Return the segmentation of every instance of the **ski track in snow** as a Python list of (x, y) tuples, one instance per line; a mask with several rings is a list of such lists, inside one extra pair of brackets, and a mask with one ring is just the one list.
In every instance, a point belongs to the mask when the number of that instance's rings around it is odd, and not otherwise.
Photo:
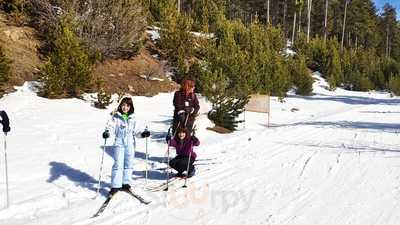
[[(34, 96), (27, 90), (5, 96), (0, 102), (15, 118), (14, 128), (9, 137), (11, 208), (0, 210), (0, 224), (23, 225), (58, 224), (79, 225), (170, 224), (223, 225), (227, 224), (254, 225), (342, 224), (361, 225), (397, 225), (400, 218), (400, 177), (399, 120), (395, 119), (398, 106), (387, 99), (378, 105), (381, 96), (377, 94), (365, 97), (360, 93), (337, 91), (343, 95), (355, 94), (354, 99), (342, 102), (333, 100), (336, 94), (313, 87), (322, 94), (306, 98), (288, 97), (285, 103), (272, 102), (273, 109), (271, 118), (275, 125), (267, 128), (260, 122), (266, 115), (248, 112), (246, 128), (227, 135), (216, 134), (204, 129), (211, 124), (203, 115), (197, 119), (198, 135), (202, 143), (196, 150), (200, 158), (210, 158), (213, 164), (197, 166), (198, 175), (188, 180), (188, 188), (174, 191), (150, 193), (142, 189), (144, 182), (139, 171), (143, 171), (145, 165), (143, 159), (136, 159), (134, 187), (145, 197), (152, 200), (152, 204), (144, 205), (126, 194), (116, 195), (102, 215), (96, 218), (90, 218), (105, 200), (104, 195), (92, 201), (97, 185), (99, 162), (103, 144), (99, 138), (110, 111), (95, 110), (80, 100), (47, 100)], [(172, 109), (172, 94), (162, 94), (152, 98), (134, 97), (139, 131), (147, 125), (157, 138), (150, 139), (150, 157), (163, 157), (167, 149), (163, 140)], [(102, 176), (102, 193), (107, 191), (112, 161), (107, 148)], [(0, 200), (5, 199), (4, 176), (0, 174)], [(137, 152), (144, 153), (144, 141), (139, 139)], [(65, 120), (56, 116), (61, 107), (65, 112)], [(149, 181), (149, 185), (159, 183), (159, 174)], [(300, 112), (289, 112), (291, 107), (300, 107)], [(76, 113), (92, 115), (82, 118)], [(162, 166), (156, 159), (153, 165)], [(179, 182), (172, 186), (178, 187), (184, 183)], [(207, 105), (203, 105), (202, 110), (206, 111)], [(26, 136), (26, 141), (17, 141)], [(398, 99), (391, 99), (398, 104)], [(351, 103), (359, 98), (359, 102)], [(0, 168), (3, 172), (3, 163)], [(81, 132), (76, 134), (78, 128)]]

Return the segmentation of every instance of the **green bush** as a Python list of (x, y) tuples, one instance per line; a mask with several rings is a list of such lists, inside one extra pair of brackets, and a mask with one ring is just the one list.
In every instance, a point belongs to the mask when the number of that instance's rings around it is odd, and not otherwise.
[(327, 44), (327, 49), (328, 53), (322, 65), (323, 65), (323, 72), (327, 78), (331, 90), (333, 90), (337, 87), (342, 85), (344, 81), (343, 71), (342, 70), (340, 57), (339, 52), (339, 43), (334, 38), (333, 40), (329, 40)]
[(218, 126), (223, 127), (231, 131), (236, 130), (238, 124), (245, 121), (235, 119), (244, 111), (244, 106), (248, 103), (248, 98), (240, 98), (238, 99), (233, 97), (217, 95), (215, 99), (212, 110), (208, 112), (208, 118), (215, 123), (214, 124)]
[(1, 84), (8, 81), (10, 76), (10, 65), (12, 61), (6, 57), (5, 53), (1, 45), (0, 48), (0, 84)]
[(18, 11), (21, 12), (24, 10), (26, 4), (26, 0), (3, 0), (0, 3), (5, 12), (10, 13)]
[(220, 20), (215, 35), (215, 40), (208, 45), (205, 51), (208, 53), (205, 59), (208, 71), (214, 72), (221, 71), (230, 80), (227, 91), (234, 95), (241, 95), (245, 96), (251, 93), (274, 93), (281, 97), (285, 95), (290, 86), (289, 74), (287, 63), (284, 57), (281, 53), (284, 47), (283, 40), (283, 35), (279, 29), (275, 28), (269, 28), (261, 25), (256, 21), (247, 28), (240, 20), (231, 21), (227, 20)]
[(27, 21), (27, 5), (28, 5), (26, 0), (2, 0), (2, 3), (0, 0), (0, 3), (5, 12), (9, 14), (8, 18), (17, 25), (24, 25)]
[(327, 60), (329, 57), (329, 50), (327, 46), (321, 38), (315, 38), (310, 41), (310, 43), (307, 52), (308, 57), (307, 55), (308, 61), (307, 60), (308, 67), (309, 67), (313, 70), (317, 70), (321, 72), (323, 76), (327, 77)]
[(400, 62), (398, 62), (391, 58), (384, 58), (382, 61), (382, 70), (385, 82), (387, 84), (392, 76), (400, 76)]
[(210, 72), (203, 73), (203, 90), (207, 99), (212, 103), (212, 108), (208, 114), (208, 118), (213, 121), (215, 125), (225, 128), (229, 130), (234, 131), (239, 123), (244, 122), (240, 120), (236, 120), (239, 115), (244, 111), (244, 108), (248, 101), (250, 97), (241, 95), (231, 95), (227, 90), (229, 86), (229, 82), (227, 77), (220, 71), (216, 71), (212, 73)]
[(88, 55), (82, 49), (77, 37), (72, 30), (72, 26), (68, 19), (63, 19), (58, 30), (54, 44), (54, 50), (50, 55), (47, 62), (41, 70), (41, 74), (39, 79), (42, 83), (40, 92), (43, 96), (52, 98), (61, 97), (75, 97), (80, 95), (80, 93), (88, 88), (91, 80), (91, 71), (92, 65)]
[(173, 66), (177, 67), (178, 72), (175, 77), (177, 82), (180, 82), (186, 75), (189, 70), (190, 66), (188, 62), (194, 55), (194, 47), (195, 43), (193, 34), (190, 33), (192, 26), (193, 22), (191, 18), (186, 16), (182, 14), (178, 14), (176, 10), (175, 6), (170, 6), (169, 10), (167, 9), (169, 13), (165, 12), (166, 16), (162, 22), (163, 24), (163, 28), (160, 32), (160, 40), (158, 43), (162, 49), (164, 49), (166, 52), (170, 62)]
[(96, 108), (105, 109), (111, 102), (111, 94), (103, 89), (102, 87), (98, 92), (97, 96), (97, 100), (94, 104)]
[(163, 21), (168, 10), (168, 9), (172, 9), (174, 6), (176, 10), (176, 5), (175, 1), (171, 0), (161, 0), (153, 1), (155, 0), (150, 0), (147, 4), (151, 15), (155, 21)]
[(388, 87), (389, 85), (389, 90), (394, 94), (397, 96), (400, 96), (400, 77), (398, 76), (394, 77), (396, 76), (392, 76), (389, 78)]
[(224, 0), (198, 0), (192, 2), (190, 8), (191, 8), (190, 12), (189, 12), (194, 21), (193, 26), (195, 30), (206, 32), (214, 32), (216, 28), (217, 24), (221, 17), (223, 17), (224, 11)]
[(309, 95), (311, 94), (313, 90), (312, 85), (313, 83), (313, 79), (309, 72), (308, 67), (307, 69), (305, 57), (301, 56), (299, 56), (293, 60), (291, 67), (291, 72), (293, 84), (295, 86), (296, 94), (303, 95)]

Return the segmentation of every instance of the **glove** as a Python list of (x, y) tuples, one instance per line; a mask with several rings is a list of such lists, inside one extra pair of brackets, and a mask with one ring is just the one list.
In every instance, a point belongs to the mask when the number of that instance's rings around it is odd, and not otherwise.
[(141, 137), (144, 138), (146, 138), (150, 136), (150, 132), (146, 129), (141, 133)]
[(166, 138), (166, 142), (169, 143), (171, 139), (171, 135), (169, 134), (167, 134)]
[(105, 130), (102, 135), (103, 138), (106, 139), (110, 137), (110, 135), (109, 130)]
[(194, 112), (194, 108), (192, 107), (187, 107), (185, 108), (185, 112), (188, 116), (189, 113), (189, 115), (193, 113)]
[(199, 141), (197, 137), (193, 135), (192, 138), (193, 142), (198, 142)]
[(186, 116), (184, 111), (182, 109), (183, 113), (178, 114), (178, 121), (182, 122), (181, 123), (181, 124), (185, 123), (186, 119)]
[(3, 126), (3, 132), (7, 133), (8, 132), (10, 131), (9, 120), (7, 113), (4, 111), (0, 111), (0, 116), (2, 120), (0, 122)]

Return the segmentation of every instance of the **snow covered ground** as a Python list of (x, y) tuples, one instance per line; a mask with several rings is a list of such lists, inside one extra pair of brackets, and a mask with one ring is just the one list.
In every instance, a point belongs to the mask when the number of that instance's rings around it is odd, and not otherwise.
[[(390, 98), (389, 94), (376, 92), (352, 92), (338, 89), (332, 93), (324, 88), (328, 85), (317, 74), (314, 86), (315, 95), (308, 97), (291, 95), (282, 102), (272, 98), (271, 127), (266, 127), (266, 114), (247, 112), (245, 129), (241, 124), (239, 131), (223, 135), (204, 129), (211, 125), (204, 114), (197, 119), (197, 135), (202, 143), (196, 150), (198, 154), (197, 169), (198, 174), (189, 181), (188, 188), (161, 192), (151, 192), (144, 190), (145, 150), (145, 139), (139, 139), (136, 154), (133, 185), (140, 194), (153, 201), (149, 206), (141, 204), (130, 196), (123, 193), (115, 197), (100, 217), (90, 219), (104, 200), (110, 184), (110, 172), (113, 161), (111, 141), (107, 142), (102, 177), (101, 196), (94, 200), (104, 142), (101, 135), (110, 112), (116, 105), (112, 105), (106, 110), (94, 109), (90, 100), (69, 99), (51, 100), (38, 97), (28, 83), (15, 92), (0, 99), (0, 107), (9, 113), (12, 129), (7, 138), (10, 194), (11, 206), (6, 210), (6, 201), (3, 148), (1, 148), (0, 173), (0, 224), (9, 225), (35, 224), (70, 225), (98, 224), (105, 225), (164, 224), (229, 225), (233, 224), (260, 225), (398, 225), (400, 220), (400, 98)], [(155, 169), (165, 167), (163, 161), (167, 148), (164, 139), (172, 114), (172, 92), (150, 97), (133, 97), (140, 131), (147, 125), (153, 134), (148, 142), (149, 162), (149, 186), (162, 182), (165, 176), (164, 171)], [(206, 112), (210, 105), (202, 98), (202, 112)]]

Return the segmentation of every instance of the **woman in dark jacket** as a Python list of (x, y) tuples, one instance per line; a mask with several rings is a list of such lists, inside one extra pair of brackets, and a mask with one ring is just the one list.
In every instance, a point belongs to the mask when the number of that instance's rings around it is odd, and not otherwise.
[(189, 133), (193, 132), (192, 131), (195, 118), (200, 108), (198, 99), (194, 92), (195, 86), (195, 81), (187, 79), (183, 81), (182, 85), (181, 90), (175, 92), (173, 102), (174, 106), (174, 110), (173, 127), (172, 131), (174, 134), (178, 127), (184, 127), (188, 129)]
[[(188, 173), (187, 171), (187, 176), (190, 177), (194, 175), (195, 169), (193, 164), (197, 156), (193, 149), (194, 146), (199, 146), (200, 144), (199, 140), (194, 136), (190, 136), (189, 131), (185, 128), (179, 128), (177, 132), (175, 137), (170, 141), (170, 146), (176, 147), (176, 152), (177, 156), (170, 161), (170, 166), (178, 172), (176, 176), (181, 177), (183, 176), (183, 172), (189, 168)], [(190, 161), (188, 160), (190, 156)]]

